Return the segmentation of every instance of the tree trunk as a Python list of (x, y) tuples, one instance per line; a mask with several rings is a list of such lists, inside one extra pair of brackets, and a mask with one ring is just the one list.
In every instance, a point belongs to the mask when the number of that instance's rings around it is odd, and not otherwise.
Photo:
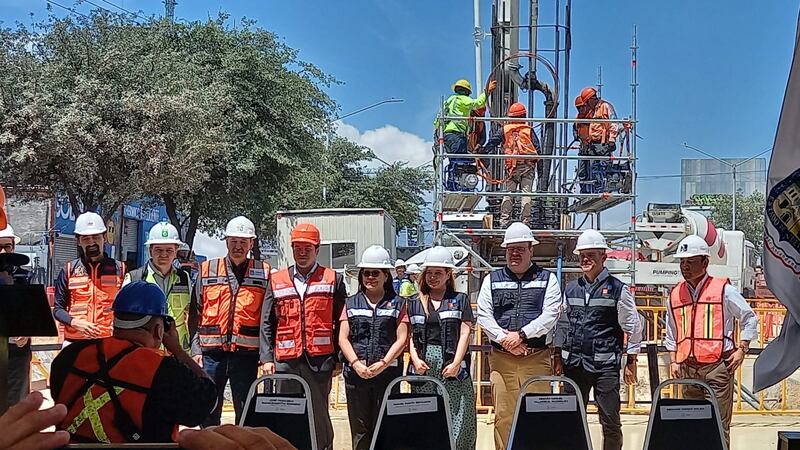
[[(163, 195), (162, 199), (164, 203), (166, 212), (171, 224), (177, 228), (179, 235), (183, 235), (182, 225), (178, 217), (177, 206), (175, 200), (169, 195)], [(181, 236), (185, 240), (185, 236)]]

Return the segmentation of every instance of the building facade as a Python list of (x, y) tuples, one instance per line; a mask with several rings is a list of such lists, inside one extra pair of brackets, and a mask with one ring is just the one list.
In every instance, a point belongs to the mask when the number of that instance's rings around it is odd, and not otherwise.
[[(733, 189), (732, 167), (713, 159), (681, 159), (681, 204), (688, 204), (692, 196), (696, 194), (731, 194)], [(766, 193), (767, 162), (765, 158), (756, 158), (741, 165), (736, 168), (736, 191), (743, 196), (749, 196), (756, 192)], [(737, 164), (743, 162), (747, 158), (724, 158), (725, 161), (731, 164)]]

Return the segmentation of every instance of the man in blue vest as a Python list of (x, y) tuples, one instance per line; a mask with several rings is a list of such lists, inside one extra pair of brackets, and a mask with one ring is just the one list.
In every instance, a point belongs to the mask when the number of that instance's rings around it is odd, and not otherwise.
[[(590, 390), (594, 388), (594, 398), (597, 404), (604, 437), (603, 450), (621, 450), (623, 443), (620, 416), (620, 372), (623, 353), (627, 353), (624, 375), (626, 384), (635, 384), (637, 380), (637, 356), (641, 344), (642, 324), (635, 304), (635, 300), (627, 285), (609, 273), (604, 265), (608, 248), (604, 236), (596, 230), (590, 229), (583, 232), (578, 239), (575, 254), (579, 255), (579, 260), (583, 276), (568, 283), (564, 292), (564, 312), (559, 319), (554, 339), (554, 364), (556, 373), (563, 373), (578, 384), (584, 403), (588, 403)], [(627, 336), (627, 349), (624, 343)]]
[[(521, 384), (533, 376), (552, 375), (550, 333), (556, 325), (561, 304), (561, 292), (558, 279), (554, 274), (532, 263), (533, 246), (538, 243), (529, 227), (520, 222), (514, 222), (506, 230), (502, 246), (506, 251), (507, 265), (484, 278), (478, 299), (477, 320), (493, 347), (489, 355), (490, 378), (496, 415), (494, 431), (495, 447), (499, 450), (506, 449)], [(534, 392), (549, 392), (548, 385), (536, 382), (530, 390)]]

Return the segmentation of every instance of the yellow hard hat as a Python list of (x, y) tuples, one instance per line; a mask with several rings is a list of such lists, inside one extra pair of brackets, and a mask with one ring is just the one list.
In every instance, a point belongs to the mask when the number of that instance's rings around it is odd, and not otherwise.
[(472, 92), (471, 84), (467, 80), (463, 79), (456, 81), (453, 87), (454, 92), (456, 88), (459, 87), (466, 89), (470, 92)]

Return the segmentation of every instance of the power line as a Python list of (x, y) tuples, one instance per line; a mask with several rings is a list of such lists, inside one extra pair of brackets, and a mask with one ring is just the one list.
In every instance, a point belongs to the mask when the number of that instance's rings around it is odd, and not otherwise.
[[(688, 174), (680, 174), (658, 175), (645, 175), (637, 176), (637, 180), (644, 179), (653, 179), (690, 177), (709, 176), (730, 175), (734, 172), (718, 172), (716, 173), (710, 173)], [(766, 173), (766, 170), (756, 170), (752, 171), (737, 171), (737, 174), (754, 173)]]
[(91, 19), (91, 17), (87, 15), (77, 11), (73, 9), (60, 4), (54, 1), (50, 0), (45, 0), (46, 3), (54, 5), (66, 10), (72, 13), (83, 17), (89, 19)]
[(114, 7), (134, 16), (138, 17), (144, 20), (148, 20), (148, 19), (136, 13), (126, 9), (111, 2), (107, 0), (99, 0), (104, 3)]

